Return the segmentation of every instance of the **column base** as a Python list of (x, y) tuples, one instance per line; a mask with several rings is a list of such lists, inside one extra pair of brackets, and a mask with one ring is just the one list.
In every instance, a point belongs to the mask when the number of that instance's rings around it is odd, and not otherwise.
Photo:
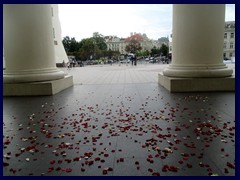
[(228, 68), (225, 64), (221, 63), (220, 64), (204, 65), (177, 65), (171, 64), (166, 68), (163, 70), (163, 74), (166, 76), (172, 77), (191, 78), (212, 78), (229, 77), (232, 75), (233, 71), (233, 70)]
[(163, 73), (159, 73), (158, 76), (158, 83), (164, 87), (171, 92), (200, 92), (219, 91), (235, 91), (235, 76), (219, 78), (181, 78), (164, 76)]
[(27, 83), (10, 83), (12, 84), (4, 83), (3, 86), (3, 96), (35, 96), (48, 95), (52, 95), (56, 94), (61, 91), (70, 87), (73, 86), (73, 77), (69, 75), (68, 75), (64, 77), (64, 78), (56, 80), (39, 82)]
[(55, 67), (53, 68), (40, 69), (28, 70), (7, 70), (7, 67), (5, 71), (4, 69), (3, 76), (3, 83), (16, 83), (14, 84), (21, 83), (40, 82), (55, 80), (64, 78), (64, 72), (59, 70), (59, 69)]

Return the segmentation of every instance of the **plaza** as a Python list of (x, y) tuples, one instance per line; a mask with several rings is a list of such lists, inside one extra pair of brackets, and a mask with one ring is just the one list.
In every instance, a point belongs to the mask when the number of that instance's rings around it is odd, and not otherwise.
[[(88, 66), (69, 69), (61, 68), (66, 74), (73, 75), (73, 86), (52, 96), (3, 97), (3, 157), (3, 176), (9, 176), (141, 176), (150, 176), (154, 175), (167, 176), (235, 176), (235, 92), (211, 92), (171, 93), (158, 83), (158, 74), (169, 65), (140, 63), (136, 66), (121, 64)], [(228, 67), (234, 70), (235, 66), (229, 63)]]

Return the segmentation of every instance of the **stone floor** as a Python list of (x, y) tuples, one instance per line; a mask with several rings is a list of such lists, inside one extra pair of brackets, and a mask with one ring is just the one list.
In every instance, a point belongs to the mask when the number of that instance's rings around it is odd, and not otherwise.
[(74, 86), (53, 96), (29, 97), (3, 97), (3, 176), (10, 176), (128, 176), (150, 176), (154, 175), (167, 176), (207, 176), (211, 175), (224, 176), (235, 176), (235, 92), (191, 93), (170, 93), (157, 83), (158, 74), (166, 65), (158, 64), (154, 65), (146, 64), (139, 64), (135, 67), (125, 65), (104, 65), (80, 67), (69, 70), (63, 69), (66, 73), (74, 75)]

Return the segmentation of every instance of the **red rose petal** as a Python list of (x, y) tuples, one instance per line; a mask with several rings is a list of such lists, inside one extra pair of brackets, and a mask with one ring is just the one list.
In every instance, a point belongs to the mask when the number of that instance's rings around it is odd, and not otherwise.
[(74, 161), (78, 161), (82, 158), (79, 157), (76, 157), (72, 160)]
[(178, 161), (179, 164), (183, 164), (183, 161), (181, 160)]
[(185, 153), (181, 153), (181, 155), (185, 157), (189, 157), (189, 154)]
[(102, 172), (103, 174), (107, 174), (109, 172), (105, 169), (103, 169)]
[(163, 173), (164, 172), (167, 172), (168, 168), (168, 165), (164, 165), (162, 168)]
[(178, 150), (178, 148), (176, 147), (172, 148), (175, 150)]
[(71, 168), (67, 168), (66, 171), (68, 173), (72, 172), (72, 169)]
[(84, 172), (86, 170), (83, 168), (81, 168), (81, 171)]
[(172, 165), (172, 166), (169, 167), (168, 170), (173, 172), (177, 172), (178, 168)]
[(148, 170), (149, 172), (153, 172), (153, 169), (149, 168)]
[(160, 176), (160, 173), (159, 172), (156, 172), (152, 173), (152, 176)]
[(58, 160), (58, 164), (61, 164), (62, 162), (62, 160)]
[(5, 162), (3, 162), (3, 166), (9, 166), (9, 163)]
[(104, 157), (108, 157), (110, 155), (108, 154), (104, 154)]
[(61, 167), (57, 167), (56, 170), (57, 171), (61, 170)]
[(235, 169), (235, 165), (231, 164), (233, 163), (227, 162), (227, 166), (233, 169)]
[(52, 172), (54, 169), (54, 167), (50, 167), (49, 169), (48, 167), (48, 172)]
[(8, 171), (15, 173), (14, 174), (16, 173), (16, 170), (12, 168)]
[(225, 174), (229, 173), (228, 169), (226, 168), (224, 168), (224, 173), (227, 173)]
[(6, 145), (10, 144), (10, 140), (8, 138), (4, 143), (4, 145)]
[(154, 157), (150, 154), (149, 156), (148, 154), (148, 158), (152, 158)]
[(50, 164), (54, 164), (55, 162), (55, 160), (51, 160), (50, 163)]
[(93, 160), (97, 161), (100, 161), (100, 157), (97, 157)]

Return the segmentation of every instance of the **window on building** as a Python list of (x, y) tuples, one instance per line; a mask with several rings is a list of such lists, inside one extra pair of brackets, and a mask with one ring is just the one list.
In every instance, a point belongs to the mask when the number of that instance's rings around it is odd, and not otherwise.
[(233, 34), (232, 32), (230, 37), (233, 38), (234, 38), (234, 32)]
[(225, 42), (224, 44), (224, 49), (226, 49), (227, 48), (227, 44)]
[(224, 33), (224, 38), (227, 39), (227, 33)]
[(234, 47), (233, 42), (230, 43), (230, 48), (233, 49)]
[(223, 57), (225, 58), (226, 57), (226, 53), (223, 53)]
[(58, 43), (55, 39), (54, 41), (54, 45), (58, 45)]
[(232, 53), (230, 53), (229, 56), (232, 57)]

